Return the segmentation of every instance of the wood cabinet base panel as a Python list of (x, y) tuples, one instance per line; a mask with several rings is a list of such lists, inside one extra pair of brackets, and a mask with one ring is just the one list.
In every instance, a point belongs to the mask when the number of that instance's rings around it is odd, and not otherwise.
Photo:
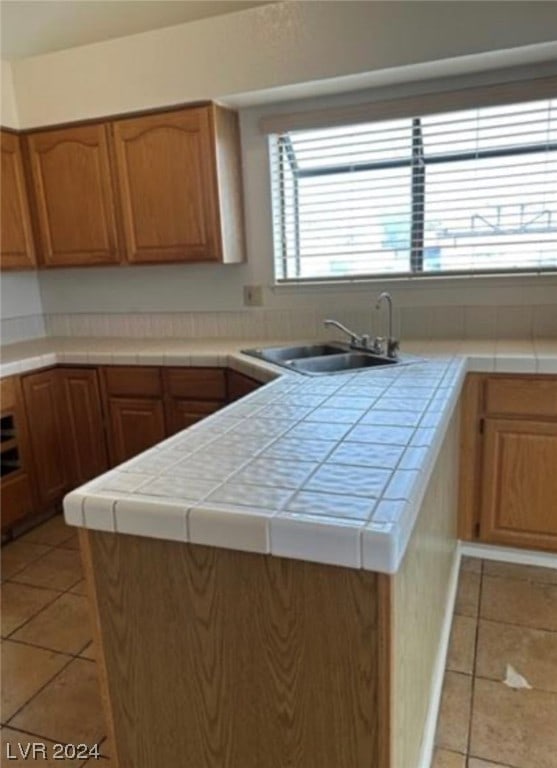
[(213, 768), (379, 768), (388, 751), (381, 742), (380, 708), (386, 704), (379, 681), (386, 658), (381, 641), (379, 594), (377, 574), (367, 572), (201, 546), (90, 531), (81, 533), (88, 548), (88, 578), (94, 582), (96, 614), (102, 645), (119, 768), (158, 768), (173, 765)]

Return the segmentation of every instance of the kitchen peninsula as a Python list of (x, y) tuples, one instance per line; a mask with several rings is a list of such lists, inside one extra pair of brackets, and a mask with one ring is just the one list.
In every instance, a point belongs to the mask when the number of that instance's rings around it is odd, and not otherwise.
[(5, 358), (5, 375), (56, 364), (226, 366), (269, 384), (68, 495), (65, 505), (66, 520), (79, 527), (96, 617), (97, 655), (103, 679), (107, 715), (120, 768), (169, 765), (216, 766), (384, 767), (415, 768), (427, 751), (437, 666), (442, 663), (458, 563), (457, 532), (458, 403), (466, 370), (528, 371), (554, 386), (554, 351), (492, 349), (489, 354), (474, 354), (466, 342), (414, 345), (409, 350), (429, 357), (425, 362), (370, 372), (309, 378), (257, 363), (238, 353), (240, 342), (186, 343), (156, 342), (74, 340), (29, 345), (27, 358)]
[(458, 418), (453, 414), (466, 367), (464, 359), (443, 358), (388, 370), (317, 378), (287, 375), (73, 493), (65, 501), (66, 520), (81, 527), (81, 541), (98, 620), (98, 645), (114, 742), (120, 766), (311, 766), (415, 766), (419, 759), (431, 678), (443, 625), (449, 588), (456, 572), (456, 537)]

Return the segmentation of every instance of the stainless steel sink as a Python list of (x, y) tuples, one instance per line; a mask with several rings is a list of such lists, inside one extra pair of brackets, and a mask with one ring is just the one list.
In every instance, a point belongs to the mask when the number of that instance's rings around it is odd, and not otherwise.
[(375, 354), (371, 351), (359, 350), (352, 350), (348, 344), (326, 342), (321, 344), (293, 346), (243, 350), (244, 353), (306, 375), (327, 375), (349, 371), (369, 369), (369, 368), (402, 364), (412, 362), (411, 360), (392, 359), (385, 356)]
[(312, 358), (342, 354), (350, 351), (349, 345), (340, 343), (321, 343), (323, 344), (293, 346), (243, 350), (244, 353), (274, 363), (281, 364), (286, 361), (292, 361), (305, 358)]
[(370, 353), (362, 352), (347, 352), (349, 353), (331, 355), (324, 357), (317, 357), (294, 360), (289, 361), (288, 367), (303, 373), (332, 373), (358, 369), (397, 364), (397, 360), (376, 356)]

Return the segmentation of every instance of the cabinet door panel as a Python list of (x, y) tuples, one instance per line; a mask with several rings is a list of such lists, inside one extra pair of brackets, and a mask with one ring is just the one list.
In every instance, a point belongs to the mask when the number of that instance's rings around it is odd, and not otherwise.
[(178, 399), (171, 399), (168, 403), (166, 408), (167, 424), (167, 433), (170, 435), (182, 430), (194, 424), (222, 407), (223, 403), (215, 401), (183, 400)]
[(557, 549), (557, 509), (555, 503), (557, 496), (557, 423), (504, 419), (486, 419), (482, 489), (482, 505), (481, 538), (487, 541), (513, 545)]
[(68, 457), (70, 464), (72, 486), (77, 486), (102, 473), (108, 468), (108, 460), (101, 405), (97, 371), (93, 369), (62, 369), (58, 371), (62, 390), (68, 449)]
[(34, 505), (29, 478), (25, 473), (20, 473), (17, 477), (9, 479), (1, 484), (1, 527), (4, 529), (31, 515), (34, 510)]
[(120, 197), (128, 257), (129, 262), (184, 261), (219, 260), (216, 232), (217, 224), (217, 207), (216, 174), (210, 134), (210, 113), (206, 107), (147, 116), (114, 122), (113, 128)]
[(29, 153), (42, 247), (42, 258), (46, 266), (86, 265), (114, 263), (119, 261), (113, 194), (108, 147), (108, 129), (104, 123), (35, 133), (28, 135)]
[(40, 502), (45, 506), (59, 502), (68, 488), (69, 482), (65, 444), (65, 428), (63, 422), (59, 387), (55, 369), (25, 376), (22, 383), (27, 416), (37, 489)]
[(163, 405), (161, 401), (137, 398), (113, 398), (108, 399), (110, 422), (110, 443), (112, 464), (118, 464), (136, 455), (164, 439), (165, 435), (165, 429)]
[(2, 183), (0, 227), (1, 235), (1, 268), (6, 269), (23, 269), (35, 266), (35, 254), (24, 174), (21, 156), (21, 148), (19, 135), (1, 131), (1, 167), (0, 174)]
[(234, 370), (227, 370), (227, 377), (228, 401), (233, 402), (241, 398), (262, 386), (261, 382), (257, 381)]

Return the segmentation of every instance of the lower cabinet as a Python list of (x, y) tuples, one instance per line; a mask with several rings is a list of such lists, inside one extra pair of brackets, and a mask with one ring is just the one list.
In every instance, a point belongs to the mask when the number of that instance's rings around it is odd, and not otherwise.
[(489, 543), (553, 551), (557, 551), (557, 376), (469, 374), (462, 398), (461, 426), (460, 537)]
[(222, 368), (168, 368), (163, 370), (164, 394), (167, 429), (169, 436), (194, 424), (222, 407), (226, 404), (226, 371)]
[(36, 503), (32, 478), (33, 473), (27, 421), (22, 395), (20, 379), (17, 375), (0, 380), (1, 408), (0, 425), (1, 476), (0, 480), (1, 510), (1, 526), (3, 530), (17, 524), (22, 520), (34, 514)]
[(117, 465), (163, 440), (166, 435), (161, 368), (153, 366), (106, 366), (101, 369), (102, 393), (105, 413), (110, 460), (112, 466)]
[(557, 550), (557, 421), (550, 422), (527, 420), (486, 418), (484, 428), (484, 461), (482, 470), (480, 538), (485, 541), (505, 544)]
[(36, 515), (40, 515), (59, 504), (67, 492), (160, 442), (166, 437), (188, 427), (261, 384), (239, 373), (215, 367), (165, 368), (154, 366), (60, 366), (2, 380), (1, 444), (2, 460), (2, 528), (6, 529)]
[(236, 371), (229, 369), (227, 371), (227, 396), (228, 402), (233, 402), (243, 397), (262, 386), (262, 383)]
[(30, 444), (33, 460), (33, 474), (40, 512), (60, 502), (66, 492), (108, 469), (108, 462), (97, 370), (93, 368), (69, 368), (61, 367), (33, 373), (22, 377), (25, 409), (29, 426)]
[(26, 413), (29, 426), (31, 451), (33, 456), (34, 478), (39, 505), (43, 510), (60, 501), (70, 486), (70, 471), (66, 446), (66, 426), (64, 422), (61, 395), (57, 369), (50, 369), (22, 377), (22, 381)]
[(58, 374), (61, 393), (62, 411), (65, 427), (66, 444), (68, 451), (68, 463), (72, 488), (80, 485), (95, 477), (108, 469), (108, 455), (105, 434), (98, 373), (95, 368), (59, 368)]
[(112, 465), (120, 464), (164, 439), (165, 435), (165, 425), (162, 401), (144, 398), (132, 398), (108, 397), (108, 429), (111, 461)]

